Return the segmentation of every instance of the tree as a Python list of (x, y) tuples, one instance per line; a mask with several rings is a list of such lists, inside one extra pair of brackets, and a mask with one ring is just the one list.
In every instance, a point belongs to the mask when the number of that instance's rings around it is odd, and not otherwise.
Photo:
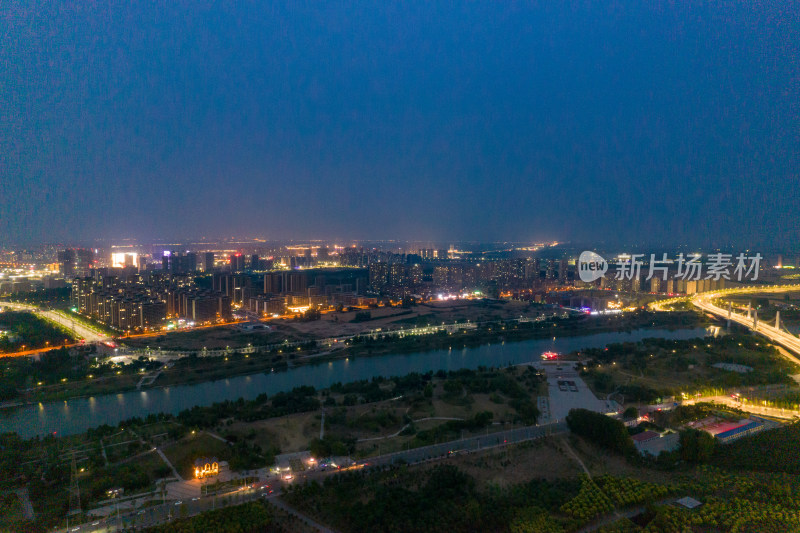
[(615, 384), (612, 375), (602, 372), (600, 372), (595, 375), (594, 382), (596, 389), (601, 392), (610, 392), (614, 388)]
[(519, 417), (522, 422), (529, 425), (535, 425), (540, 414), (540, 412), (535, 404), (529, 399), (524, 400), (514, 399), (516, 400), (511, 400), (510, 405), (516, 410)]
[(462, 394), (463, 386), (460, 380), (454, 379), (447, 379), (443, 384), (443, 388), (446, 394), (453, 396), (456, 396)]
[(638, 418), (638, 409), (633, 406), (629, 406), (623, 413), (623, 418), (627, 419)]
[(710, 460), (713, 455), (716, 445), (715, 439), (708, 433), (694, 429), (687, 429), (680, 432), (680, 448), (681, 458), (687, 462), (698, 463), (704, 463)]
[(635, 449), (633, 442), (624, 425), (621, 421), (611, 418), (603, 414), (583, 409), (571, 409), (566, 419), (570, 431), (606, 448), (623, 454), (634, 453)]

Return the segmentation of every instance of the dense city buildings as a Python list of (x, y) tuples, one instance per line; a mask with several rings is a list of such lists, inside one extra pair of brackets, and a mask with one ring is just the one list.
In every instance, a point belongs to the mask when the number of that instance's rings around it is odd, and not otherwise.
[[(409, 298), (419, 301), (461, 298), (508, 298), (602, 311), (622, 296), (634, 299), (644, 294), (690, 295), (732, 286), (737, 282), (729, 279), (681, 275), (681, 267), (674, 261), (655, 267), (656, 274), (648, 277), (650, 254), (643, 253), (639, 277), (614, 274), (631, 256), (609, 254), (609, 274), (587, 283), (581, 280), (575, 264), (580, 251), (546, 243), (529, 247), (486, 247), (419, 245), (398, 246), (379, 243), (345, 246), (324, 243), (300, 244), (270, 244), (235, 242), (203, 247), (188, 245), (129, 245), (100, 248), (57, 248), (42, 256), (36, 264), (0, 276), (0, 293), (5, 294), (71, 286), (71, 301), (77, 310), (115, 328), (128, 331), (157, 329), (176, 319), (194, 323), (209, 323), (239, 318), (259, 318), (301, 313), (312, 308), (321, 310), (399, 302)], [(787, 261), (784, 254), (773, 254), (759, 266), (763, 278), (793, 267), (797, 260)]]
[(189, 252), (183, 253), (171, 251), (164, 251), (162, 258), (162, 270), (175, 274), (185, 274), (197, 271), (197, 254), (193, 252)]
[(214, 252), (203, 252), (203, 268), (205, 272), (213, 272), (215, 265), (215, 256)]
[(225, 295), (197, 287), (192, 276), (180, 275), (164, 272), (137, 273), (133, 271), (102, 269), (95, 272), (93, 276), (76, 278), (72, 281), (71, 302), (74, 309), (114, 328), (124, 331), (142, 331), (162, 328), (168, 318), (183, 318), (198, 323), (211, 323), (231, 318), (230, 298)]
[(95, 266), (96, 261), (94, 251), (90, 249), (85, 249), (79, 248), (77, 249), (66, 249), (58, 253), (58, 261), (61, 267), (61, 271), (64, 276), (68, 278), (75, 276), (79, 276), (88, 274), (89, 270)]

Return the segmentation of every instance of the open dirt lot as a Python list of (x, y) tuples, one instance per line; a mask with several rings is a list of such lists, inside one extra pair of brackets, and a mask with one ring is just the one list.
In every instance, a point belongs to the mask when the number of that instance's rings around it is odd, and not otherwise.
[[(446, 463), (455, 465), (475, 478), (481, 488), (491, 485), (506, 486), (531, 480), (536, 478), (553, 479), (579, 476), (582, 471), (580, 467), (561, 447), (557, 439), (539, 439), (527, 445), (509, 447), (505, 449), (488, 451), (480, 453), (461, 455), (436, 463)], [(432, 468), (434, 465), (421, 465), (412, 467), (422, 469)]]

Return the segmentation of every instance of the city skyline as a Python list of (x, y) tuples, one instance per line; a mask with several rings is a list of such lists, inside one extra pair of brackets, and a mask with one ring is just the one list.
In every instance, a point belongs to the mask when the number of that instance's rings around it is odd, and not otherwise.
[(9, 242), (69, 242), (101, 238), (173, 239), (179, 236), (259, 235), (265, 238), (563, 241), (673, 243), (782, 248), (798, 241), (797, 149), (800, 145), (797, 10), (790, 4), (718, 6), (651, 5), (629, 6), (446, 5), (392, 6), (239, 6), (199, 8), (178, 2), (160, 9), (150, 6), (54, 6), (4, 5), (0, 24), (8, 38), (0, 52), (3, 85), (0, 160), (5, 192), (0, 199), (0, 234)]
[(388, 2), (57, 2), (10, 0), (0, 3), (0, 467), (0, 531), (76, 532), (409, 531), (800, 531), (800, 475), (800, 198), (800, 2)]

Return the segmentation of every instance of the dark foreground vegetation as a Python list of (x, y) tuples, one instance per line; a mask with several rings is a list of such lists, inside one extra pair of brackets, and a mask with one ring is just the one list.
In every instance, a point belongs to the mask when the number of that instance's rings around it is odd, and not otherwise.
[[(473, 477), (453, 465), (442, 465), (429, 469), (401, 466), (366, 472), (340, 474), (321, 483), (312, 482), (294, 487), (285, 497), (291, 505), (342, 532), (376, 531), (428, 532), (433, 531), (468, 532), (475, 531), (527, 533), (562, 533), (576, 531), (584, 527), (608, 533), (642, 531), (652, 533), (744, 531), (760, 532), (797, 531), (800, 526), (800, 504), (795, 497), (800, 489), (800, 480), (795, 476), (754, 474), (741, 471), (732, 472), (705, 466), (683, 470), (666, 482), (654, 482), (605, 474), (552, 480), (536, 479), (506, 487), (490, 486), (480, 489)], [(688, 495), (704, 503), (699, 509), (690, 510), (674, 505), (675, 500)], [(631, 518), (617, 518), (625, 511)]]
[(50, 346), (59, 346), (74, 340), (70, 331), (45, 320), (31, 312), (23, 311), (5, 311), (0, 314), (0, 353), (17, 352), (15, 351), (43, 348)]
[(182, 518), (166, 524), (145, 529), (149, 533), (205, 533), (209, 532), (222, 533), (278, 533), (291, 530), (283, 528), (280, 520), (276, 520), (274, 508), (265, 502), (258, 501), (211, 511), (189, 518)]

